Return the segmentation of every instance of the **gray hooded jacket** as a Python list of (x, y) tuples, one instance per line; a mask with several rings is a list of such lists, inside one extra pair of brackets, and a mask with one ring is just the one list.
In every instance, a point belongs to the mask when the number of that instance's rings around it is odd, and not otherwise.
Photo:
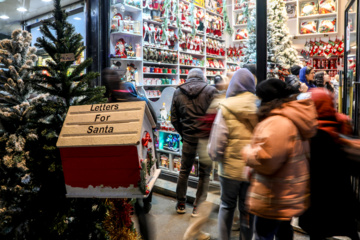
[(178, 87), (174, 94), (171, 109), (171, 123), (184, 140), (190, 142), (197, 142), (197, 138), (204, 138), (209, 137), (209, 133), (203, 130), (206, 124), (201, 119), (205, 114), (217, 90), (213, 87), (207, 84), (203, 72), (199, 69), (195, 68), (190, 71), (186, 82)]

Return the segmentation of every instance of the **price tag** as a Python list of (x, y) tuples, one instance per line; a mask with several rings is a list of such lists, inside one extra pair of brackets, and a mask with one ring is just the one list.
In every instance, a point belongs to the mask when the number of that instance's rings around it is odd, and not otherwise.
[(67, 53), (65, 54), (61, 54), (60, 57), (60, 62), (73, 61), (75, 61), (74, 53)]

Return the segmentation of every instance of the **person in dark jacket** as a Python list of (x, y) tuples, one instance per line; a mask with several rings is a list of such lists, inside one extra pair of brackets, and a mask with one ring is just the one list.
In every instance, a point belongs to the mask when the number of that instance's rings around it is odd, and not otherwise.
[[(181, 163), (181, 167), (177, 184), (176, 193), (178, 202), (175, 210), (179, 213), (185, 213), (186, 211), (185, 207), (188, 178), (195, 160), (197, 147), (200, 138), (209, 138), (209, 131), (203, 131), (206, 126), (206, 122), (200, 120), (205, 115), (214, 95), (217, 91), (214, 87), (210, 86), (206, 83), (206, 79), (202, 70), (198, 68), (190, 69), (186, 82), (178, 87), (174, 94), (171, 109), (171, 122), (174, 127), (181, 137), (183, 142)], [(196, 216), (196, 206), (206, 199), (207, 195), (211, 165), (203, 164), (200, 158), (199, 163), (199, 179), (193, 212)]]
[(314, 79), (315, 71), (312, 67), (308, 67), (306, 66), (300, 70), (299, 76), (300, 78), (300, 82), (305, 83), (308, 88), (308, 89), (315, 88), (316, 86), (314, 83)]
[(342, 114), (337, 113), (334, 107), (332, 95), (329, 91), (323, 88), (318, 88), (310, 91), (312, 100), (314, 101), (318, 116), (318, 128), (317, 133), (310, 141), (310, 207), (299, 219), (299, 226), (309, 234), (311, 240), (322, 240), (334, 236), (347, 236), (354, 240), (360, 240), (356, 229), (355, 212), (355, 199), (351, 187), (350, 170), (347, 166), (344, 156), (339, 143), (339, 134), (347, 134), (351, 133), (351, 127), (349, 130), (349, 121), (344, 121), (347, 117)]

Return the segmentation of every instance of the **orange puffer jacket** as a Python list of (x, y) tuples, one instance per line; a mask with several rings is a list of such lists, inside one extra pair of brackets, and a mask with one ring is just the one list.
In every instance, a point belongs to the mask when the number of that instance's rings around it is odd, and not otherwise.
[(308, 139), (314, 136), (317, 128), (316, 111), (313, 103), (311, 99), (294, 101), (283, 104), (281, 109), (275, 109), (271, 111), (271, 115), (256, 126), (252, 140), (252, 143), (243, 149), (242, 153), (247, 165), (254, 169), (248, 194), (247, 204), (251, 213), (261, 217), (280, 220), (289, 220), (294, 216), (298, 216), (308, 207), (309, 193), (309, 166), (308, 162), (309, 152), (309, 146)]

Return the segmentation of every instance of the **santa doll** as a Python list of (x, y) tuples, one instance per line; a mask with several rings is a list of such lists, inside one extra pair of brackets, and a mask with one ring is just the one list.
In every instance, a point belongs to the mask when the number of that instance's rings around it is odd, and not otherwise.
[(150, 20), (151, 18), (151, 10), (153, 9), (152, 6), (152, 0), (143, 0), (143, 19)]
[(115, 55), (118, 57), (123, 58), (127, 58), (127, 56), (125, 48), (125, 41), (122, 37), (121, 39), (119, 39), (115, 46)]
[(149, 45), (149, 40), (150, 36), (149, 29), (147, 22), (144, 22), (143, 29), (143, 33), (144, 45), (147, 46)]
[(179, 41), (179, 47), (181, 51), (186, 51), (186, 36), (187, 35), (183, 34)]
[(203, 33), (204, 29), (204, 17), (205, 19), (204, 11), (200, 9), (198, 9), (197, 14), (197, 16), (196, 14), (198, 21), (199, 19), (199, 24), (197, 29), (198, 31)]
[(148, 28), (149, 36), (149, 42), (150, 46), (155, 47), (156, 42), (155, 38), (156, 40), (156, 30), (154, 26), (155, 25), (151, 23)]
[(155, 26), (155, 46), (159, 48), (159, 46), (160, 48), (162, 43), (161, 38), (163, 31), (160, 27), (161, 26)]
[(170, 29), (168, 34), (169, 44), (170, 45), (168, 45), (170, 49), (174, 49), (175, 45), (175, 44), (178, 40), (178, 38), (173, 29)]

